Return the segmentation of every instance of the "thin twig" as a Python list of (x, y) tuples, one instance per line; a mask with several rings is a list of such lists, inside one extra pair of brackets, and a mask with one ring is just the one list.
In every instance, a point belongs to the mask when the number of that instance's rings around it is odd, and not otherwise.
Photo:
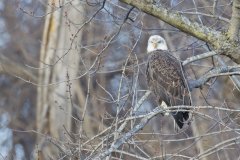
[(211, 52), (208, 52), (198, 55), (190, 57), (183, 61), (182, 64), (184, 66), (192, 62), (200, 60), (206, 58), (216, 55), (218, 54), (214, 51), (209, 51)]

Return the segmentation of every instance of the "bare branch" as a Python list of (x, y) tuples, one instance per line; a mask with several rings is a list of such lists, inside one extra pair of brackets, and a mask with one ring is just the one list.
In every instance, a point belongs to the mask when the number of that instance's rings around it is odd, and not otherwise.
[(185, 12), (182, 11), (178, 13), (193, 15), (199, 15), (197, 16), (201, 15), (199, 16), (204, 16), (218, 19), (228, 23), (230, 22), (230, 20), (221, 16), (217, 16), (203, 13), (199, 12)]
[(29, 68), (25, 67), (22, 65), (18, 63), (14, 62), (6, 57), (2, 54), (0, 56), (0, 73), (1, 73), (17, 76), (23, 77), (25, 79), (29, 81), (32, 80), (30, 81), (36, 82), (37, 80), (37, 72), (34, 72), (34, 70), (30, 70)]
[(209, 57), (216, 55), (218, 54), (214, 51), (209, 51), (211, 52), (208, 52), (198, 55), (190, 57), (183, 61), (182, 64), (184, 66), (192, 62), (203, 59)]
[(104, 159), (105, 157), (109, 155), (114, 151), (116, 150), (129, 139), (145, 126), (152, 118), (158, 114), (163, 112), (163, 110), (161, 108), (157, 107), (149, 114), (143, 118), (140, 122), (140, 123), (133, 127), (133, 129), (128, 132), (123, 134), (121, 137), (114, 141), (109, 149), (107, 149), (101, 153), (96, 155), (93, 159), (96, 160), (100, 159)]
[[(140, 122), (140, 123), (134, 126), (129, 132), (122, 134), (122, 136), (114, 141), (111, 146), (111, 147), (106, 149), (93, 157), (88, 157), (88, 159), (92, 159), (96, 160), (103, 159), (115, 151), (129, 139), (142, 129), (152, 118), (161, 113), (167, 112), (160, 107), (156, 107), (150, 112), (145, 115), (141, 116), (143, 117)], [(173, 112), (177, 110), (180, 111), (188, 111), (200, 114), (200, 115), (205, 116), (212, 119), (212, 117), (210, 117), (201, 113), (195, 112), (194, 109), (213, 109), (231, 112), (239, 112), (239, 110), (230, 109), (226, 108), (211, 106), (175, 106), (171, 107), (168, 107), (167, 113), (168, 112)], [(188, 110), (188, 109), (192, 109), (193, 110)]]
[(218, 0), (214, 0), (213, 7), (213, 15), (215, 16), (217, 12), (217, 10)]
[(199, 78), (200, 79), (194, 80), (189, 81), (189, 87), (191, 91), (193, 88), (197, 88), (200, 87), (212, 78), (215, 77), (219, 76), (234, 75), (240, 75), (240, 66), (220, 66), (222, 67), (217, 67), (211, 70), (204, 75)]
[(196, 159), (200, 159), (205, 156), (212, 154), (215, 152), (216, 152), (223, 149), (223, 148), (227, 148), (226, 147), (234, 145), (239, 143), (240, 136), (237, 137), (233, 138), (232, 138), (219, 143), (205, 151), (197, 156), (193, 158), (191, 158), (191, 160)]
[(151, 2), (150, 4), (148, 0), (119, 0), (122, 2), (126, 3), (135, 7), (141, 10), (142, 11), (147, 13), (158, 18), (172, 26), (175, 27), (184, 32), (199, 39), (208, 43), (214, 47), (214, 49), (218, 51), (218, 52), (227, 56), (237, 63), (240, 63), (240, 54), (238, 54), (239, 48), (239, 46), (237, 42), (229, 39), (229, 37), (225, 34), (208, 27), (202, 25), (195, 22), (191, 22), (188, 18), (182, 15), (171, 10), (172, 11), (170, 11), (165, 8), (161, 6), (158, 6), (152, 3)]
[(238, 40), (239, 31), (240, 25), (240, 0), (234, 0), (233, 2), (232, 11), (232, 15), (230, 23), (229, 32), (228, 30), (229, 37), (233, 40)]
[[(238, 90), (240, 91), (240, 81), (238, 77), (234, 75), (230, 76), (231, 79)], [(221, 57), (218, 56), (217, 59), (219, 63), (223, 66), (226, 66), (225, 62), (223, 61)]]

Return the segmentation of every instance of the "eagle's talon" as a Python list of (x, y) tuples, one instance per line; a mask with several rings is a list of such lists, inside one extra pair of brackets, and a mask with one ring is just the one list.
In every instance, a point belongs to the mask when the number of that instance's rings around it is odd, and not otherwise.
[(164, 109), (165, 113), (164, 111), (164, 116), (168, 116), (169, 114), (169, 112), (167, 108), (167, 104), (163, 101), (162, 100), (161, 107)]

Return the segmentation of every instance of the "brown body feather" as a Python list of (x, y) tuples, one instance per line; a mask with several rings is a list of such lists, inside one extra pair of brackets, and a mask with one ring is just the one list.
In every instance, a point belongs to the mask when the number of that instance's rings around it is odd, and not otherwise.
[[(164, 101), (167, 105), (168, 106), (187, 105), (191, 105), (190, 97), (189, 94), (180, 62), (173, 56), (169, 53), (169, 51), (160, 50), (156, 50), (156, 51), (151, 52), (148, 59), (147, 72), (147, 77), (149, 88), (154, 93), (158, 100), (159, 105)], [(185, 111), (175, 111), (177, 112), (172, 112), (172, 114), (179, 128), (182, 128), (184, 124), (189, 118), (189, 112)]]

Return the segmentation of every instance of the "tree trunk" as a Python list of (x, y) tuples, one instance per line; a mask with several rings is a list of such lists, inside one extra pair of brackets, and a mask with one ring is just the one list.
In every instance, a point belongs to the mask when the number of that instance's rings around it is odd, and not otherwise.
[[(72, 6), (65, 1), (59, 1), (49, 0), (48, 4), (52, 7), (48, 7), (47, 12), (40, 55), (40, 64), (38, 84), (39, 84), (37, 92), (37, 131), (39, 132), (38, 141), (38, 150), (40, 154), (37, 154), (39, 158), (47, 159), (51, 158), (55, 159), (59, 154), (57, 147), (53, 145), (54, 138), (64, 143), (68, 137), (63, 133), (70, 132), (72, 129), (72, 100), (76, 93), (75, 87), (71, 87), (75, 83), (79, 83), (76, 81), (68, 81), (76, 77), (77, 77), (79, 69), (79, 60), (78, 51), (74, 49), (81, 39), (81, 32), (78, 32), (78, 28), (69, 24), (69, 20), (79, 24), (83, 23), (83, 14), (80, 14), (78, 10), (68, 9)], [(83, 9), (79, 4), (72, 4), (83, 12)], [(50, 136), (47, 140), (42, 134)]]

